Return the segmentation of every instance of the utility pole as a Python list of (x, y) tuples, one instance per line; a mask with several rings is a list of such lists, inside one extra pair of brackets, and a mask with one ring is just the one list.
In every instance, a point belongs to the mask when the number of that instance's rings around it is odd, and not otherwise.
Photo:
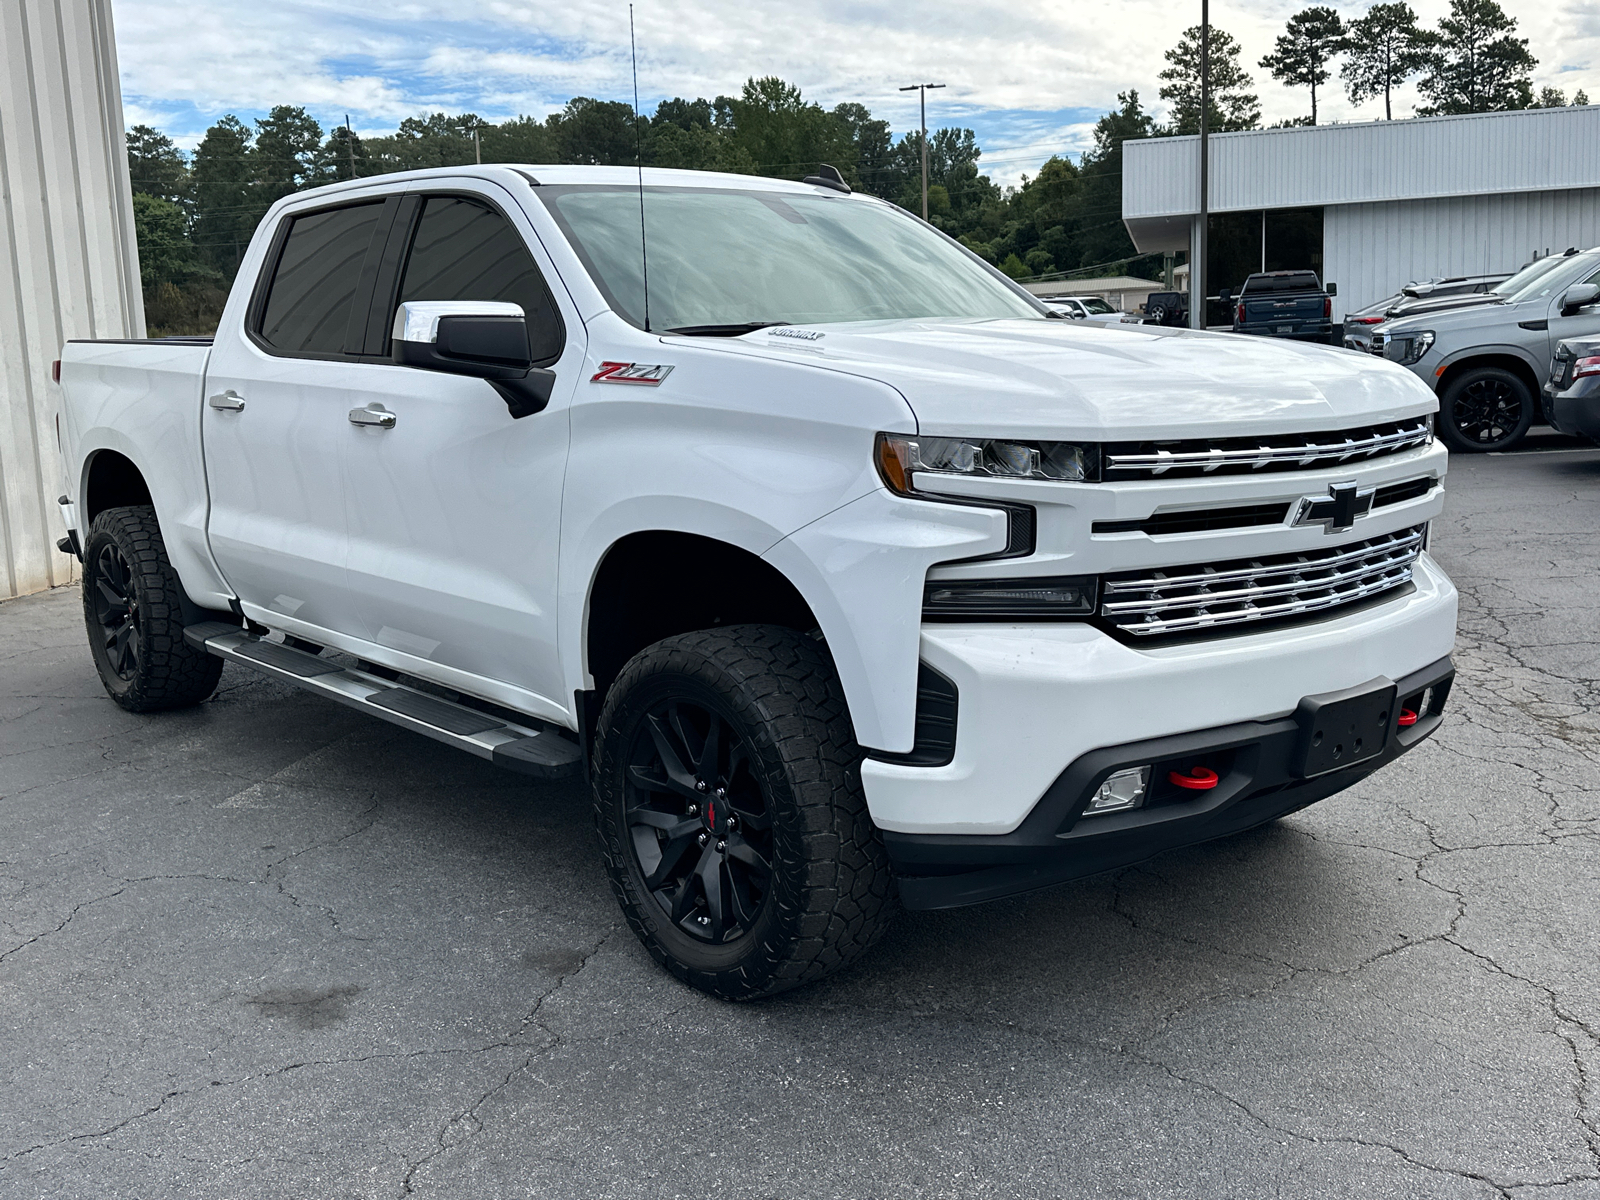
[(1191, 328), (1206, 329), (1209, 210), (1209, 119), (1210, 97), (1209, 50), (1209, 0), (1201, 0), (1202, 13), (1200, 70), (1201, 80), (1201, 99), (1199, 133), (1199, 216), (1195, 239), (1197, 249), (1190, 267)]
[(346, 117), (347, 147), (351, 177), (352, 181), (355, 177), (355, 164), (353, 150), (354, 136), (350, 124), (349, 114), (347, 112)]
[(920, 92), (921, 136), (922, 218), (926, 221), (929, 217), (929, 203), (928, 196), (929, 186), (928, 177), (929, 165), (926, 116), (926, 90), (946, 87), (943, 83), (924, 83), (900, 88), (902, 92), (916, 90)]

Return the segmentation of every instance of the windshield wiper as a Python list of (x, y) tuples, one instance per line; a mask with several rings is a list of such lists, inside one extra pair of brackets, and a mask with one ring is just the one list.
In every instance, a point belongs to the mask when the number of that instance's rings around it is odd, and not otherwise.
[(693, 325), (669, 328), (666, 332), (682, 335), (693, 336), (732, 337), (737, 336), (765, 328), (790, 324), (785, 321), (752, 321), (739, 323)]

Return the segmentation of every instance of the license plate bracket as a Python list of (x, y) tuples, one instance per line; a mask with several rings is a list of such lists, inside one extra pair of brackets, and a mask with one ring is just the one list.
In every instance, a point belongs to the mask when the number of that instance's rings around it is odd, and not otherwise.
[(1303, 698), (1297, 708), (1297, 719), (1300, 729), (1295, 762), (1296, 773), (1303, 778), (1312, 778), (1375, 758), (1383, 753), (1395, 721), (1396, 683), (1385, 676), (1352, 688)]

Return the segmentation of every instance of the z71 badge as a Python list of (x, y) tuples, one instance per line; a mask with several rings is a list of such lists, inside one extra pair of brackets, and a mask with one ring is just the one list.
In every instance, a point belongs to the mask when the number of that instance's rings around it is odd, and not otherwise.
[(672, 365), (652, 365), (609, 361), (600, 363), (600, 368), (591, 378), (591, 382), (648, 386), (659, 386), (674, 369)]

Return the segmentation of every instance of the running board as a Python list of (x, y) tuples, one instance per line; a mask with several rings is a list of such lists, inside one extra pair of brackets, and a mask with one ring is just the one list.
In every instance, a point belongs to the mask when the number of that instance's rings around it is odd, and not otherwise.
[(578, 774), (581, 763), (580, 746), (549, 729), (520, 725), (353, 668), (348, 668), (281, 643), (269, 642), (224, 622), (208, 622), (185, 627), (184, 638), (197, 648), (473, 754), (508, 769), (540, 779), (559, 779)]

